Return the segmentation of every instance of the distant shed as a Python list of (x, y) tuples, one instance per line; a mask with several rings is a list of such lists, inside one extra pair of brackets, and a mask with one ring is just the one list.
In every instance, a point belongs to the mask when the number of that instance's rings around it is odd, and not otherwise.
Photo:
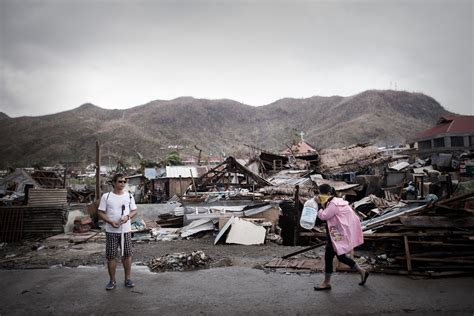
[(5, 195), (9, 194), (14, 193), (18, 195), (24, 195), (27, 188), (39, 188), (42, 186), (34, 179), (23, 169), (17, 168), (14, 172), (6, 176), (0, 180), (0, 194)]

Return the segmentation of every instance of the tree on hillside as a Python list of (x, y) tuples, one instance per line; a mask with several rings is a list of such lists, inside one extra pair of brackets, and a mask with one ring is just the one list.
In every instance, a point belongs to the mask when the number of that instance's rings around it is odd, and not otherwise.
[(147, 159), (142, 159), (140, 162), (140, 166), (142, 169), (147, 168), (152, 168), (156, 166), (158, 164), (155, 161)]
[(172, 151), (165, 156), (161, 162), (161, 165), (164, 166), (171, 166), (182, 165), (182, 160), (178, 152), (176, 151)]
[(126, 159), (122, 157), (117, 160), (116, 170), (115, 168), (115, 173), (118, 173), (125, 174), (126, 170), (130, 167), (130, 165), (126, 160)]

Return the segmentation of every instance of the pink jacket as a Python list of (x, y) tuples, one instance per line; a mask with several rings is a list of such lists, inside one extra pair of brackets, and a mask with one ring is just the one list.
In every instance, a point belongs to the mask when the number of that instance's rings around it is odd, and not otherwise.
[(337, 198), (335, 197), (327, 204), (325, 209), (321, 209), (318, 213), (319, 218), (326, 221), (328, 225), (329, 233), (331, 240), (337, 255), (340, 255), (348, 253), (354, 248), (363, 243), (363, 235), (360, 220), (356, 214), (349, 205), (349, 203), (341, 198)]

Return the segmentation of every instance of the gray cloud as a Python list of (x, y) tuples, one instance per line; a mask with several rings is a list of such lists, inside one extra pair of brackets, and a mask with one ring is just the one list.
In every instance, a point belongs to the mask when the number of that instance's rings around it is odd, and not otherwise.
[(315, 95), (351, 95), (367, 89), (394, 89), (422, 92), (433, 97), (449, 110), (464, 114), (473, 114), (472, 1), (318, 1), (310, 2), (216, 1), (201, 2), (189, 1), (32, 1), (0, 0), (1, 58), (0, 110), (12, 116), (25, 115), (40, 115), (70, 109), (88, 101), (106, 108), (126, 108), (157, 99), (170, 99), (184, 95), (207, 98), (231, 98), (253, 106), (267, 104), (283, 97), (307, 97)]

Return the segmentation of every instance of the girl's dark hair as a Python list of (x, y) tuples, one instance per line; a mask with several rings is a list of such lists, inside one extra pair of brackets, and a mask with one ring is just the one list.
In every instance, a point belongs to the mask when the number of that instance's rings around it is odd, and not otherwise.
[(319, 189), (320, 194), (329, 194), (334, 196), (338, 195), (337, 194), (335, 190), (335, 189), (328, 184), (324, 184), (320, 185), (318, 189)]

